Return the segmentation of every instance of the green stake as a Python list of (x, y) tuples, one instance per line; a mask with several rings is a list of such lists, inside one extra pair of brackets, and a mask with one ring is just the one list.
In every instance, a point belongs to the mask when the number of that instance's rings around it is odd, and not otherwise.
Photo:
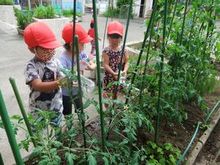
[(79, 55), (80, 57), (79, 53), (78, 38), (78, 36), (75, 36), (74, 39), (74, 44), (76, 48), (76, 54), (75, 52), (77, 64), (77, 76), (79, 89), (78, 96), (81, 103), (82, 107), (80, 107), (80, 112), (78, 113), (77, 111), (79, 119), (82, 125), (83, 136), (84, 144), (85, 149), (87, 145), (86, 144), (86, 136), (85, 121), (85, 115), (83, 109), (82, 91), (81, 79), (80, 72), (80, 62)]
[(15, 135), (13, 131), (12, 127), (7, 111), (4, 100), (3, 101), (3, 97), (0, 89), (0, 115), (2, 119), (3, 124), (8, 138), (12, 151), (17, 165), (24, 165), (24, 163), (20, 154), (20, 153), (16, 140)]
[(4, 164), (1, 153), (0, 154), (0, 165), (4, 165)]
[(19, 93), (17, 88), (15, 80), (13, 78), (9, 78), (9, 80), (10, 82), (16, 97), (21, 113), (24, 119), (24, 121), (28, 130), (29, 134), (31, 137), (32, 142), (34, 146), (35, 147), (36, 147), (36, 143), (32, 137), (33, 137), (33, 133), (31, 129), (31, 126), (28, 120), (25, 109), (24, 110), (24, 106)]
[(100, 67), (99, 51), (98, 34), (97, 18), (96, 9), (96, 0), (94, 0), (92, 1), (93, 5), (93, 12), (94, 22), (95, 36), (95, 40), (96, 54), (97, 70), (98, 87), (99, 101), (100, 120), (101, 128), (102, 147), (103, 151), (104, 149), (105, 143), (105, 139), (104, 135), (105, 137), (104, 128), (104, 116), (102, 102), (102, 91), (101, 84)]

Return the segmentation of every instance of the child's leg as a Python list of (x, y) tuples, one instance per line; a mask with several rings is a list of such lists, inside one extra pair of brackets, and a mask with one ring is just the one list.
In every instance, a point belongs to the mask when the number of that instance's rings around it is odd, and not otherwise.
[(63, 95), (62, 99), (63, 97), (63, 115), (68, 115), (72, 114), (72, 106), (71, 97), (67, 96), (65, 96)]
[(83, 105), (82, 104), (81, 100), (78, 95), (73, 95), (73, 101), (75, 109), (76, 114), (77, 113)]

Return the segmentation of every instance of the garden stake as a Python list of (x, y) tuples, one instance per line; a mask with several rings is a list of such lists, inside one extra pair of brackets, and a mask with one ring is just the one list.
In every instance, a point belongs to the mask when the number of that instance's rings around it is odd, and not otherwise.
[(180, 39), (179, 44), (182, 45), (182, 41), (184, 32), (185, 23), (187, 11), (188, 5), (189, 0), (186, 0), (185, 2), (185, 6), (184, 13), (182, 26), (180, 35)]
[(78, 116), (82, 126), (83, 135), (84, 145), (85, 149), (87, 145), (86, 144), (86, 136), (85, 121), (85, 115), (83, 109), (82, 91), (81, 79), (80, 72), (80, 64), (79, 53), (78, 40), (78, 36), (75, 36), (74, 39), (74, 44), (76, 47), (76, 55), (77, 67), (77, 71), (78, 87), (79, 89), (78, 96), (81, 103), (82, 107), (80, 107), (80, 112), (77, 111)]
[(21, 156), (18, 145), (17, 144), (14, 132), (8, 115), (4, 100), (0, 89), (0, 115), (2, 119), (3, 124), (8, 138), (12, 151), (16, 162), (16, 164), (20, 165), (24, 165), (24, 163)]
[[(126, 27), (125, 35), (122, 48), (121, 54), (120, 61), (118, 69), (118, 74), (117, 81), (118, 83), (114, 86), (113, 93), (113, 99), (117, 99), (117, 95), (118, 87), (120, 79), (120, 75), (122, 67), (122, 61), (124, 56), (124, 52), (127, 38), (127, 36), (129, 25), (131, 15), (133, 0), (130, 0), (128, 15)], [(114, 103), (113, 106), (114, 108)]]
[(21, 98), (17, 87), (16, 84), (15, 80), (13, 78), (9, 78), (9, 80), (10, 82), (16, 97), (16, 99), (18, 103), (21, 113), (24, 119), (24, 121), (26, 125), (28, 132), (31, 138), (32, 142), (35, 148), (37, 146), (35, 140), (33, 138), (33, 134), (30, 123), (29, 123), (25, 109)]
[(98, 87), (99, 101), (99, 106), (100, 116), (101, 132), (102, 146), (102, 150), (104, 150), (105, 146), (105, 141), (104, 124), (104, 118), (102, 98), (102, 90), (101, 85), (100, 66), (99, 51), (98, 34), (97, 18), (96, 7), (96, 0), (92, 0), (93, 6), (93, 13), (94, 21), (95, 37), (95, 42), (96, 54), (97, 70), (97, 74), (96, 72), (97, 76)]
[[(157, 4), (157, 0), (155, 0), (153, 4), (153, 11), (150, 17), (150, 18), (147, 29), (146, 30), (143, 42), (142, 43), (142, 47), (141, 47), (137, 62), (135, 69), (135, 71), (133, 73), (131, 80), (131, 85), (130, 85), (132, 88), (132, 84), (133, 84), (136, 77), (136, 73), (138, 69), (138, 67), (140, 63), (142, 55), (144, 51), (145, 46), (149, 33), (152, 22), (153, 18), (154, 19), (156, 11)], [(131, 88), (129, 88), (125, 103), (126, 104), (127, 104), (129, 99), (128, 100), (128, 96), (129, 96), (131, 92)]]
[(193, 142), (196, 137), (197, 133), (198, 133), (201, 122), (199, 122), (198, 121), (197, 126), (193, 135), (190, 141), (190, 142), (184, 151), (184, 152), (180, 157), (177, 162), (176, 165), (180, 165), (181, 163), (184, 159), (187, 153), (192, 145)]
[[(76, 18), (76, 0), (74, 0), (73, 3), (73, 32), (72, 41), (74, 41), (75, 34), (75, 30)], [(72, 42), (72, 69), (71, 70), (73, 75), (74, 71), (74, 50), (75, 52), (74, 42)]]
[(146, 74), (148, 62), (149, 55), (151, 46), (151, 41), (153, 33), (154, 23), (154, 19), (153, 17), (152, 23), (150, 29), (150, 36), (147, 48), (147, 50), (145, 62), (143, 77), (142, 77), (140, 90), (139, 97), (139, 104), (141, 104), (141, 109), (143, 108), (142, 97), (144, 82), (144, 77)]
[(4, 165), (3, 159), (1, 153), (0, 154), (0, 165)]
[(160, 101), (162, 93), (162, 83), (163, 75), (164, 59), (165, 49), (166, 33), (167, 16), (167, 6), (168, 2), (167, 1), (169, 0), (165, 0), (164, 5), (164, 14), (163, 31), (163, 40), (162, 49), (160, 57), (161, 57), (160, 68), (159, 82), (158, 83), (159, 89), (158, 93), (157, 108), (157, 117), (155, 133), (155, 143), (159, 142), (158, 141), (159, 134), (160, 120)]
[(167, 44), (170, 34), (170, 33), (172, 29), (172, 27), (176, 13), (177, 6), (178, 0), (176, 0), (175, 3), (173, 14), (171, 20), (169, 30), (167, 34), (167, 39), (166, 44)]

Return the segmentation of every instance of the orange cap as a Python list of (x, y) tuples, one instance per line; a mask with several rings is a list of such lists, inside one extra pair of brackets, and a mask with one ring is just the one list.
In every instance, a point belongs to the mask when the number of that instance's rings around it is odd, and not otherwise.
[(39, 46), (45, 48), (52, 49), (56, 48), (60, 46), (60, 44), (57, 40), (53, 32), (49, 27), (48, 25), (42, 22), (35, 22), (30, 24), (25, 28), (24, 33), (24, 40), (26, 44), (27, 44), (29, 48), (33, 48)]
[(116, 21), (112, 21), (114, 22), (110, 22), (108, 25), (107, 30), (107, 34), (119, 34), (117, 35), (123, 36), (124, 27), (123, 26), (120, 22)]
[[(78, 23), (76, 23), (75, 28), (75, 33), (78, 37), (79, 43), (87, 43), (91, 41), (92, 39), (92, 38), (88, 36), (88, 35), (82, 26)], [(73, 23), (67, 23), (64, 27), (62, 31), (62, 37), (66, 43), (68, 43), (72, 42), (73, 30)]]

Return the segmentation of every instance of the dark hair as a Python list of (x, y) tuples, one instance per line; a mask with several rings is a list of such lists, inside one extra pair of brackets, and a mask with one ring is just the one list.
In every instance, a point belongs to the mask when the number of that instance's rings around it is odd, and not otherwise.
[(90, 23), (90, 28), (94, 28), (94, 23)]
[(70, 51), (71, 47), (70, 48), (70, 43), (66, 43), (62, 46), (68, 51)]
[(115, 34), (108, 34), (108, 37), (115, 39), (123, 38), (122, 37), (122, 36), (118, 34), (114, 33)]

